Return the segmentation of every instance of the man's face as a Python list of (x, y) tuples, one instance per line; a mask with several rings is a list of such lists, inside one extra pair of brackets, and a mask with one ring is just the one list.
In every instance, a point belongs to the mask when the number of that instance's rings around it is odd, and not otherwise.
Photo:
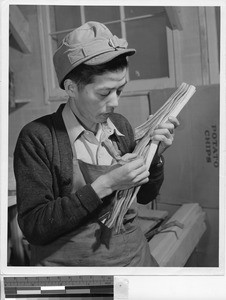
[(95, 76), (93, 82), (80, 89), (75, 99), (75, 103), (78, 110), (82, 117), (90, 123), (100, 123), (105, 121), (118, 105), (119, 98), (122, 91), (127, 81), (126, 80), (127, 68), (113, 72), (108, 72), (101, 75)]

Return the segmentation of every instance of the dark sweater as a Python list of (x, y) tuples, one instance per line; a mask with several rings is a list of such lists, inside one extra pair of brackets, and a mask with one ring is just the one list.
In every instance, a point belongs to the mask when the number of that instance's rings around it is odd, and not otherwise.
[[(44, 245), (49, 243), (88, 222), (103, 205), (103, 201), (98, 196), (89, 184), (76, 191), (75, 193), (71, 193), (73, 172), (72, 160), (73, 156), (69, 138), (62, 117), (62, 112), (64, 105), (61, 105), (57, 112), (40, 118), (28, 124), (22, 129), (17, 142), (14, 155), (14, 167), (17, 186), (18, 220), (21, 229), (24, 235), (29, 242), (34, 245)], [(122, 115), (116, 114), (112, 114), (110, 118), (117, 128), (125, 136), (114, 136), (122, 155), (131, 151), (132, 152), (135, 146), (132, 128), (128, 122)], [(156, 198), (163, 180), (163, 167), (152, 166), (149, 173), (151, 173), (149, 183), (143, 186), (138, 195), (138, 201), (146, 203), (151, 201)]]

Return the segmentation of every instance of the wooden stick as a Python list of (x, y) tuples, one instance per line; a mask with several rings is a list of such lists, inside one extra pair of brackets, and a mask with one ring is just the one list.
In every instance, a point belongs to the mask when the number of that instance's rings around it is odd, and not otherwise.
[[(150, 168), (153, 158), (157, 150), (159, 142), (157, 141), (151, 141), (151, 137), (153, 132), (158, 125), (167, 121), (170, 115), (176, 117), (180, 112), (195, 92), (195, 87), (187, 84), (183, 82), (180, 87), (174, 92), (160, 109), (144, 123), (139, 126), (135, 129), (135, 138), (138, 142), (133, 152), (143, 156), (145, 159), (145, 163), (148, 169)], [(135, 199), (140, 188), (139, 186), (134, 188), (124, 191), (117, 192), (114, 200), (115, 202), (110, 218), (106, 221), (105, 225), (111, 228), (116, 225), (117, 231), (120, 231), (122, 224), (124, 216), (131, 205)]]

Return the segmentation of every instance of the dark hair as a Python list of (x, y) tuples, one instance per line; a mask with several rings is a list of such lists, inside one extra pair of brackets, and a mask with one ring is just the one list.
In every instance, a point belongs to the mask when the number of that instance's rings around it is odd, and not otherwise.
[(63, 82), (67, 79), (71, 79), (73, 81), (77, 84), (79, 89), (81, 89), (86, 85), (92, 83), (95, 76), (105, 74), (103, 73), (110, 72), (115, 72), (121, 70), (122, 70), (128, 66), (128, 62), (126, 57), (125, 55), (121, 55), (108, 62), (102, 64), (96, 65), (87, 65), (83, 63), (77, 67), (72, 70), (69, 74), (67, 74), (62, 82)]

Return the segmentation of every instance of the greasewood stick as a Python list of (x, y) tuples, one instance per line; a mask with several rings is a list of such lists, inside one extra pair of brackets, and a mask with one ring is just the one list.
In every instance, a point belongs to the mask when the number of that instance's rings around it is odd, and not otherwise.
[[(165, 103), (154, 115), (150, 115), (147, 121), (142, 124), (135, 129), (135, 139), (137, 142), (136, 146), (133, 152), (138, 154), (144, 157), (146, 166), (149, 169), (152, 162), (154, 156), (157, 150), (159, 142), (155, 141), (151, 141), (151, 137), (154, 131), (159, 124), (166, 122), (170, 116), (176, 117), (180, 112), (195, 92), (195, 87), (186, 83), (182, 83), (178, 89), (173, 93)], [(140, 186), (125, 190), (117, 191), (114, 199), (114, 205), (109, 219), (106, 220), (105, 225), (111, 229), (115, 225), (117, 232), (119, 232), (121, 228), (124, 216), (129, 208), (136, 198), (136, 196), (140, 188)]]

